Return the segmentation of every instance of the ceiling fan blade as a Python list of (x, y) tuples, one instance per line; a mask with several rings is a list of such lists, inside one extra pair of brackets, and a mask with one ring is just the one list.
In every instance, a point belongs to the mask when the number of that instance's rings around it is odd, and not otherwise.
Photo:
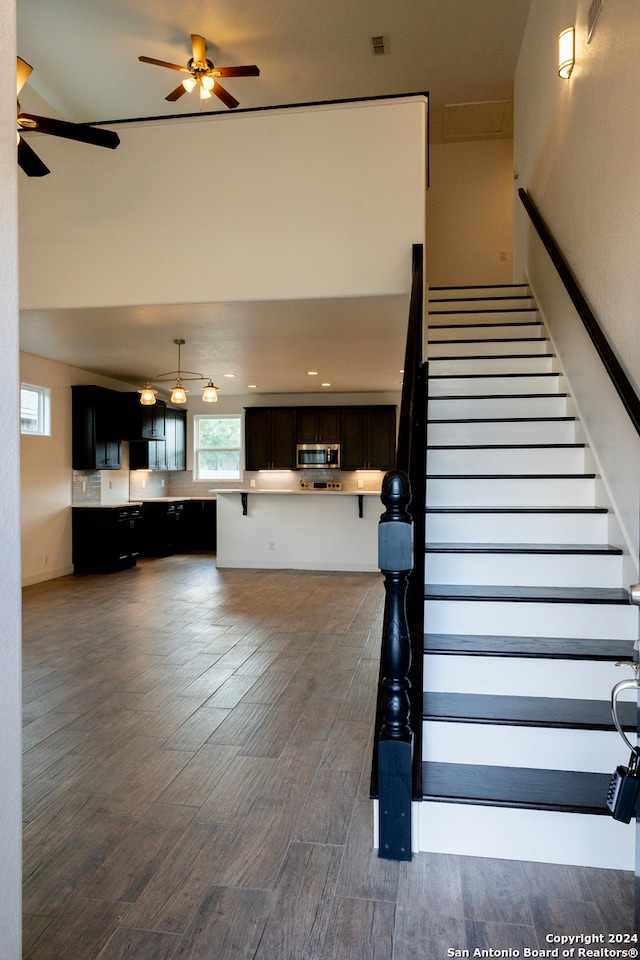
[(190, 72), (186, 66), (182, 66), (168, 62), (144, 56), (139, 56), (139, 61), (147, 63), (188, 73)]
[(228, 108), (233, 109), (239, 105), (239, 101), (234, 98), (231, 94), (216, 81), (212, 91), (212, 93), (218, 96), (219, 98)]
[(22, 170), (30, 177), (40, 177), (48, 174), (51, 172), (21, 136), (18, 142), (17, 153), (18, 151), (18, 163)]
[(183, 95), (187, 92), (184, 86), (181, 84), (169, 94), (164, 98), (168, 101), (175, 101), (179, 99)]
[(192, 54), (194, 63), (199, 63), (206, 67), (206, 41), (201, 35), (191, 35), (192, 49)]
[(211, 72), (216, 78), (217, 76), (226, 77), (257, 76), (261, 75), (259, 69), (256, 65), (245, 65), (247, 66), (223, 67), (215, 67)]
[(118, 135), (112, 131), (83, 124), (76, 124), (65, 121), (22, 113), (18, 115), (18, 124), (28, 129), (55, 136), (113, 149), (117, 147), (120, 142)]
[(27, 63), (19, 57), (17, 57), (17, 70), (16, 74), (17, 84), (17, 95), (19, 95), (22, 88), (31, 74), (33, 68)]

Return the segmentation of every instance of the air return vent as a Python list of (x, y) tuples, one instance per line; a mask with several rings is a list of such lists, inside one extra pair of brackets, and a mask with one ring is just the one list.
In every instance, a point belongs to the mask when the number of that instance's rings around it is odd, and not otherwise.
[(588, 16), (588, 31), (587, 42), (591, 41), (596, 25), (599, 16), (602, 8), (602, 0), (593, 0), (589, 9)]
[(379, 35), (370, 37), (372, 54), (377, 55), (384, 55), (389, 53), (389, 49), (388, 38), (383, 35)]

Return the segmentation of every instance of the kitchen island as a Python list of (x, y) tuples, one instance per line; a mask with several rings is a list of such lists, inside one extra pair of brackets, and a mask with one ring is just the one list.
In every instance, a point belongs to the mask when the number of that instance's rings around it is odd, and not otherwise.
[(377, 571), (377, 532), (379, 519), (384, 508), (376, 491), (330, 491), (243, 489), (220, 489), (215, 491), (217, 498), (217, 567), (326, 570), (339, 571)]

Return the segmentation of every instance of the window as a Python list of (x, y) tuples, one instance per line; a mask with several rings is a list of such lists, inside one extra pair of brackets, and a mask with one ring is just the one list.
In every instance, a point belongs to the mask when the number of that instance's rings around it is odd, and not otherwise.
[(50, 435), (50, 390), (45, 387), (22, 383), (21, 386), (20, 401), (21, 433), (36, 435)]
[(241, 416), (217, 416), (195, 415), (195, 480), (231, 480), (240, 478), (242, 422)]

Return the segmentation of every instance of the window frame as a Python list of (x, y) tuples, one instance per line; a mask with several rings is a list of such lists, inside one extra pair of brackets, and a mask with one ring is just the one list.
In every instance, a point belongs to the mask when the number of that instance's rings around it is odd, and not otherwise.
[[(51, 389), (48, 387), (24, 382), (20, 382), (20, 434), (26, 436), (51, 436)], [(22, 391), (26, 391), (37, 394), (37, 416), (35, 422), (37, 426), (36, 430), (26, 429), (23, 423), (22, 410)]]
[[(194, 414), (193, 423), (193, 481), (222, 483), (229, 482), (237, 483), (243, 477), (244, 425), (244, 419), (241, 413), (207, 413), (205, 414)], [(200, 422), (204, 420), (230, 420), (239, 421), (240, 439), (238, 446), (222, 447), (200, 447)], [(238, 469), (237, 476), (231, 477), (205, 477), (200, 474), (200, 453), (209, 451), (238, 451)]]

